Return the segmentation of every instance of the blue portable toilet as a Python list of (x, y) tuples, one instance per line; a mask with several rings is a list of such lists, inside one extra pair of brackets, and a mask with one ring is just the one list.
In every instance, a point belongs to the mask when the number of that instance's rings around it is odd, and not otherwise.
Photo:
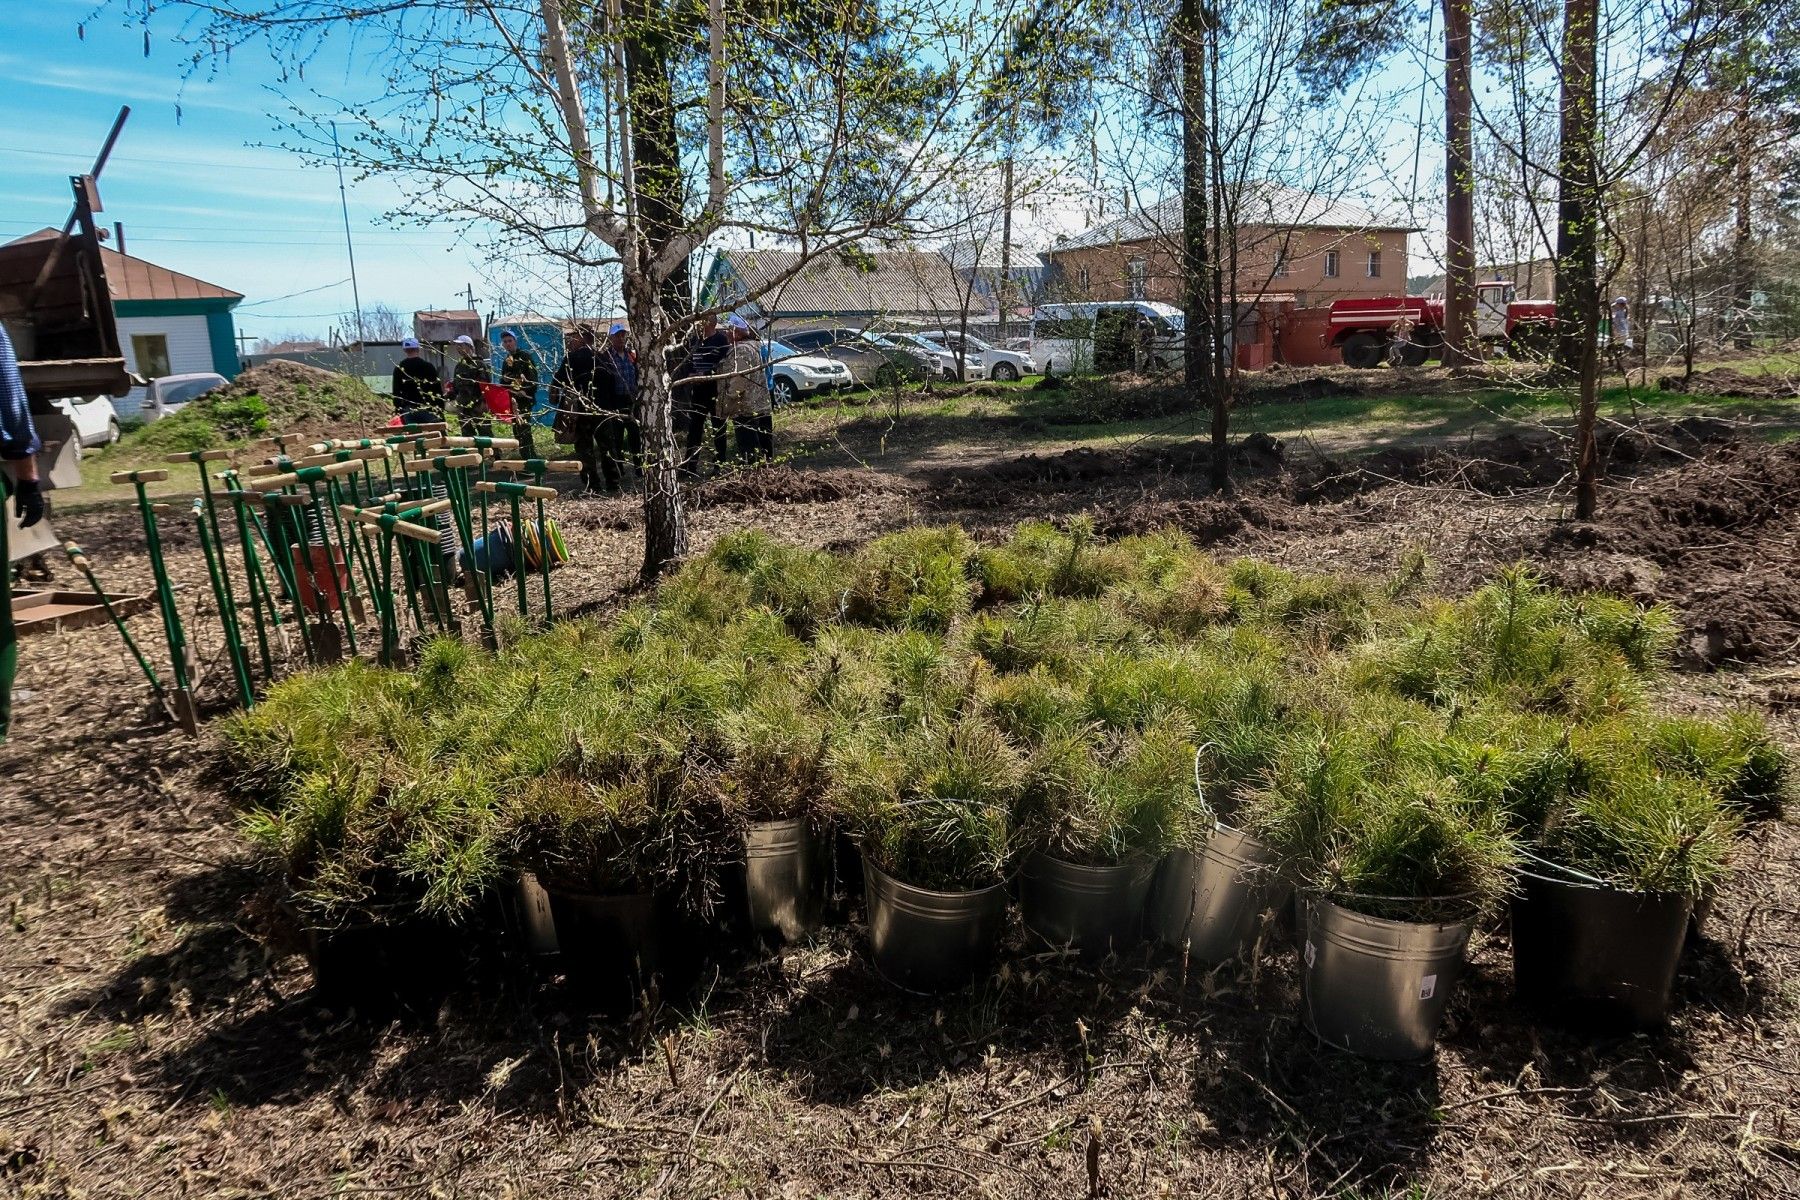
[(536, 314), (527, 313), (516, 316), (495, 319), (489, 324), (488, 337), (496, 379), (505, 354), (499, 339), (507, 331), (513, 332), (524, 349), (534, 357), (539, 371), (539, 385), (533, 409), (532, 423), (546, 427), (554, 425), (554, 409), (549, 396), (550, 381), (564, 359), (564, 324), (556, 319)]

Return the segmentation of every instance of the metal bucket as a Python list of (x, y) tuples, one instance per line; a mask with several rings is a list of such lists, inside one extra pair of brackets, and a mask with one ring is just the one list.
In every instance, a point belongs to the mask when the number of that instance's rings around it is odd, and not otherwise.
[[(1590, 881), (1523, 872), (1511, 908), (1515, 986), (1521, 999), (1565, 1023), (1619, 1031), (1654, 1028), (1665, 1020), (1692, 909), (1690, 897), (1630, 892)], [(1545, 863), (1544, 871), (1561, 870)]]
[(1319, 896), (1305, 896), (1302, 901), (1301, 998), (1304, 1022), (1323, 1042), (1365, 1057), (1392, 1060), (1416, 1059), (1431, 1054), (1441, 1019), (1464, 963), (1471, 926), (1467, 923), (1421, 923), (1387, 920), (1353, 912)]
[(957, 989), (990, 966), (1005, 924), (1007, 896), (1004, 883), (971, 892), (942, 892), (916, 887), (892, 878), (865, 854), (864, 871), (869, 928), (875, 968), (890, 983), (909, 991), (936, 992)]
[(1145, 858), (1107, 866), (1088, 866), (1071, 863), (1041, 852), (1033, 854), (1025, 864), (1020, 887), (1021, 910), (1027, 927), (1054, 947), (1070, 947), (1086, 955), (1100, 955), (1129, 948), (1142, 939), (1145, 902), (1156, 864)]
[(753, 822), (745, 832), (746, 892), (752, 929), (794, 941), (820, 925), (826, 904), (830, 874), (825, 841), (807, 818)]
[(515, 901), (524, 942), (527, 949), (532, 955), (555, 955), (559, 948), (549, 895), (541, 885), (533, 872), (521, 870), (515, 893)]
[(1277, 853), (1256, 839), (1223, 823), (1215, 823), (1213, 832), (1198, 854), (1181, 848), (1170, 853), (1161, 864), (1149, 909), (1151, 933), (1171, 948), (1186, 949), (1192, 958), (1203, 963), (1219, 963), (1239, 953), (1260, 932), (1270, 912), (1285, 907), (1292, 885), (1277, 872)]

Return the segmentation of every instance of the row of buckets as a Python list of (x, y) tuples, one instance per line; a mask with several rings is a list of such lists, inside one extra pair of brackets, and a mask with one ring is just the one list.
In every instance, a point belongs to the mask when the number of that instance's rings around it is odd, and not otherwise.
[[(1218, 964), (1245, 953), (1291, 911), (1295, 924), (1303, 1021), (1322, 1041), (1364, 1057), (1399, 1060), (1428, 1056), (1462, 971), (1473, 926), (1469, 921), (1397, 920), (1356, 911), (1323, 894), (1296, 892), (1280, 875), (1273, 852), (1244, 833), (1220, 823), (1201, 849), (1109, 866), (1082, 865), (1041, 853), (1028, 857), (1015, 880), (972, 891), (948, 892), (914, 886), (888, 873), (872, 856), (837, 853), (835, 840), (804, 819), (757, 822), (746, 833), (743, 885), (750, 925), (763, 936), (796, 941), (825, 923), (838, 862), (860, 862), (872, 964), (886, 980), (907, 992), (940, 993), (969, 985), (994, 968), (1015, 902), (1027, 929), (1044, 944), (1092, 958), (1128, 949), (1150, 936), (1199, 964)], [(1664, 1021), (1693, 906), (1687, 898), (1625, 892), (1542, 863), (1522, 875), (1509, 909), (1515, 981), (1520, 999), (1566, 1023), (1620, 1032), (1652, 1027)], [(534, 953), (556, 953), (568, 975), (612, 979), (653, 974), (668, 948), (658, 945), (657, 901), (651, 895), (594, 895), (546, 890), (529, 874), (520, 881), (519, 898), (526, 938)]]

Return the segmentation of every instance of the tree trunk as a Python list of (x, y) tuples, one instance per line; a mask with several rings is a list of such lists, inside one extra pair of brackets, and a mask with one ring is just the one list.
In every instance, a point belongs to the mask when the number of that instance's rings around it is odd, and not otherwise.
[(1446, 116), (1446, 264), (1444, 345), (1441, 358), (1445, 366), (1470, 364), (1481, 358), (1476, 331), (1473, 184), (1473, 147), (1470, 85), (1470, 12), (1467, 0), (1444, 0), (1446, 66), (1445, 70)]
[[(1003, 167), (1003, 204), (1000, 272), (998, 284), (999, 339), (1003, 348), (1009, 335), (1012, 237), (1014, 194), (1014, 155), (1010, 146)], [(979, 272), (980, 256), (978, 248), (971, 268)]]
[(655, 580), (668, 565), (686, 556), (689, 546), (679, 471), (679, 453), (673, 425), (672, 382), (661, 348), (669, 322), (660, 300), (659, 287), (648, 270), (649, 248), (640, 242), (629, 250), (634, 262), (628, 263), (623, 279), (630, 334), (639, 361), (639, 387), (635, 411), (642, 437), (645, 529), (644, 556), (640, 575), (645, 582)]
[(1577, 518), (1592, 519), (1597, 501), (1598, 463), (1594, 440), (1597, 381), (1594, 377), (1601, 315), (1597, 276), (1598, 234), (1596, 147), (1596, 106), (1597, 0), (1566, 0), (1561, 67), (1561, 127), (1556, 278), (1557, 366), (1580, 380), (1577, 438), (1575, 449)]
[(1212, 467), (1212, 485), (1219, 490), (1229, 486), (1225, 415), (1217, 403), (1212, 357), (1209, 233), (1210, 148), (1207, 133), (1206, 48), (1207, 30), (1200, 0), (1181, 0), (1179, 33), (1182, 61), (1182, 268), (1184, 323), (1183, 346), (1184, 390), (1189, 404), (1195, 411), (1211, 407), (1214, 460)]
[(1739, 86), (1735, 100), (1733, 143), (1736, 155), (1734, 165), (1734, 231), (1732, 251), (1734, 306), (1744, 323), (1732, 336), (1737, 349), (1749, 349), (1752, 341), (1748, 317), (1752, 308), (1754, 285), (1752, 223), (1753, 183), (1750, 149), (1754, 143), (1751, 122), (1751, 98), (1748, 83)]

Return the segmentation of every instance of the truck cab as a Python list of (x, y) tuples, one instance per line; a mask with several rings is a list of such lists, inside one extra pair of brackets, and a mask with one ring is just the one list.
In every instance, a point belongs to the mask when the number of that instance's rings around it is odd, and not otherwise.
[(1513, 282), (1502, 280), (1478, 282), (1476, 286), (1476, 336), (1484, 342), (1503, 342), (1509, 334), (1509, 311), (1517, 294)]

